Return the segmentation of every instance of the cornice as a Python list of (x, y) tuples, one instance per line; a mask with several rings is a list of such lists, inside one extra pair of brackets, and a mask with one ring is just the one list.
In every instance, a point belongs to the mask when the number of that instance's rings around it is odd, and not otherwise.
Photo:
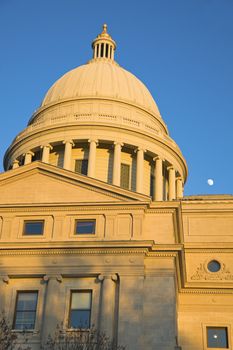
[(18, 249), (12, 248), (10, 251), (8, 247), (8, 249), (0, 249), (0, 256), (19, 256), (23, 255), (32, 256), (40, 256), (45, 255), (43, 256), (65, 255), (122, 255), (141, 254), (145, 255), (148, 251), (148, 249), (144, 248), (139, 249), (139, 248), (132, 249), (128, 248), (120, 249), (121, 248), (111, 249), (94, 249), (89, 248), (85, 249), (77, 249), (79, 248), (73, 249), (53, 249), (55, 248), (47, 249)]
[(204, 289), (198, 288), (181, 288), (179, 291), (179, 293), (184, 294), (233, 294), (233, 289), (225, 289), (221, 288), (217, 289), (213, 289), (203, 288)]
[(118, 209), (123, 211), (142, 210), (144, 211), (146, 205), (136, 205), (136, 203), (125, 205), (122, 203), (106, 203), (100, 205), (86, 202), (85, 205), (87, 207), (83, 207), (83, 203), (78, 204), (76, 203), (72, 204), (60, 203), (56, 204), (55, 202), (50, 205), (44, 203), (33, 205), (28, 206), (28, 203), (16, 205), (2, 206), (0, 204), (0, 209), (1, 213), (8, 212), (33, 212), (37, 211), (44, 212), (48, 212), (52, 215), (52, 211), (56, 212), (61, 211), (67, 212), (74, 211), (79, 211), (83, 212), (92, 210), (93, 211), (105, 211), (103, 212), (116, 210)]

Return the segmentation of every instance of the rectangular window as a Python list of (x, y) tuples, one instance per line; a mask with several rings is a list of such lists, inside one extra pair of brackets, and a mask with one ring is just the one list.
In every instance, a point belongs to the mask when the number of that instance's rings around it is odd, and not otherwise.
[(96, 220), (76, 220), (75, 229), (75, 234), (95, 234), (95, 232)]
[(129, 189), (130, 179), (130, 165), (122, 163), (121, 164), (121, 170), (120, 185), (122, 188)]
[(18, 292), (17, 294), (15, 311), (13, 329), (20, 330), (33, 330), (35, 327), (36, 313), (37, 305), (38, 293), (37, 291), (35, 292)]
[(70, 308), (69, 323), (69, 328), (88, 329), (90, 328), (91, 311), (92, 293), (91, 291), (72, 291), (71, 294)]
[(75, 162), (75, 172), (85, 175), (87, 175), (88, 165), (88, 160), (86, 159), (76, 159)]
[(228, 343), (228, 334), (227, 327), (207, 327), (207, 347), (210, 348), (222, 348), (227, 349), (229, 348)]
[(24, 226), (23, 235), (43, 235), (44, 227), (44, 221), (42, 220), (38, 221), (37, 220), (33, 221), (26, 221), (24, 222)]

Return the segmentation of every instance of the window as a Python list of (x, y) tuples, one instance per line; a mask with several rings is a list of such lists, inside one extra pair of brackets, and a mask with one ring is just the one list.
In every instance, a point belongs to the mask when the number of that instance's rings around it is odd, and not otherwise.
[(79, 159), (75, 160), (75, 172), (85, 175), (87, 175), (88, 165), (88, 160), (86, 159)]
[(221, 348), (228, 349), (228, 334), (227, 327), (207, 327), (207, 347), (210, 348)]
[(71, 294), (70, 308), (69, 323), (69, 328), (73, 328), (86, 329), (90, 328), (91, 309), (92, 293), (91, 291), (72, 291)]
[(26, 235), (43, 235), (44, 227), (44, 221), (42, 220), (38, 221), (34, 220), (36, 221), (25, 221), (24, 223), (24, 227), (23, 234)]
[(211, 272), (217, 272), (221, 269), (221, 265), (217, 260), (213, 260), (209, 262), (207, 266), (208, 270)]
[(150, 196), (153, 197), (154, 193), (154, 188), (155, 178), (154, 174), (150, 174)]
[(120, 185), (122, 188), (129, 189), (129, 181), (130, 169), (130, 165), (122, 163), (121, 164), (121, 172)]
[(95, 234), (95, 230), (96, 222), (95, 220), (76, 220), (75, 230), (75, 234)]
[(17, 294), (15, 311), (13, 329), (20, 330), (33, 330), (35, 326), (36, 315), (37, 301), (38, 297), (38, 293), (37, 291), (35, 292), (18, 292)]

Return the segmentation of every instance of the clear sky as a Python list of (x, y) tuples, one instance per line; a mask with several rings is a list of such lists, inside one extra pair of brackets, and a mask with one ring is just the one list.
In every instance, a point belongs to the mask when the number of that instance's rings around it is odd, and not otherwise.
[[(189, 170), (188, 180), (185, 187), (185, 194), (224, 193), (232, 194), (233, 170), (233, 139), (232, 135), (233, 123), (233, 0), (101, 0), (0, 0), (0, 96), (1, 128), (0, 159), (17, 133), (26, 127), (27, 122), (34, 110), (38, 108), (46, 92), (56, 79), (69, 70), (88, 61), (92, 56), (91, 42), (101, 31), (103, 23), (107, 23), (109, 32), (117, 43), (116, 59), (118, 63), (141, 79), (150, 90), (170, 131), (170, 135), (180, 147), (186, 159)], [(214, 186), (207, 186), (207, 178), (213, 178)]]

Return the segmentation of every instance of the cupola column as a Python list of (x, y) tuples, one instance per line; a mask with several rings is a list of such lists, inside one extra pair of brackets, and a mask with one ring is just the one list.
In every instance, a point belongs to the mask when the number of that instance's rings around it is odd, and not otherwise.
[(155, 195), (154, 197), (155, 201), (162, 201), (163, 199), (163, 161), (161, 157), (158, 156), (154, 158), (155, 164), (155, 179), (154, 177), (155, 184), (154, 182)]
[(137, 151), (137, 157), (136, 174), (136, 192), (143, 193), (143, 189), (144, 171), (144, 154), (145, 150), (141, 148), (138, 148)]
[(47, 163), (49, 163), (49, 160), (50, 150), (54, 149), (53, 148), (50, 144), (46, 144), (48, 145), (41, 146), (42, 150), (42, 162)]
[(181, 177), (178, 177), (176, 180), (176, 190), (177, 198), (182, 198), (183, 196), (183, 182)]
[(175, 170), (173, 166), (169, 166), (171, 167), (168, 167), (168, 171), (169, 173), (168, 178), (169, 176), (168, 193), (168, 200), (172, 200), (176, 198), (176, 194), (175, 191), (176, 193), (175, 180)]
[(113, 185), (120, 186), (121, 168), (121, 148), (123, 145), (123, 143), (118, 142), (114, 142), (114, 151), (113, 168), (113, 179), (112, 181)]
[(71, 170), (71, 163), (72, 149), (73, 145), (74, 147), (74, 142), (71, 140), (65, 140), (64, 139), (63, 144), (65, 144), (64, 156), (63, 167), (64, 169)]
[(12, 167), (12, 169), (15, 169), (19, 167), (19, 162), (16, 158), (13, 162)]
[(115, 297), (116, 283), (118, 279), (118, 277), (115, 273), (111, 275), (104, 276), (99, 274), (98, 278), (102, 283), (102, 299), (101, 320), (101, 332), (105, 333), (110, 339), (113, 339), (114, 314), (115, 304)]
[(98, 144), (98, 140), (94, 140), (90, 139), (89, 141), (88, 139), (89, 145), (89, 151), (88, 166), (88, 170), (87, 175), (90, 177), (95, 177), (96, 158), (96, 148)]
[(32, 162), (32, 158), (34, 155), (34, 153), (30, 151), (29, 151), (23, 156), (25, 156), (24, 161), (24, 165), (28, 164)]

